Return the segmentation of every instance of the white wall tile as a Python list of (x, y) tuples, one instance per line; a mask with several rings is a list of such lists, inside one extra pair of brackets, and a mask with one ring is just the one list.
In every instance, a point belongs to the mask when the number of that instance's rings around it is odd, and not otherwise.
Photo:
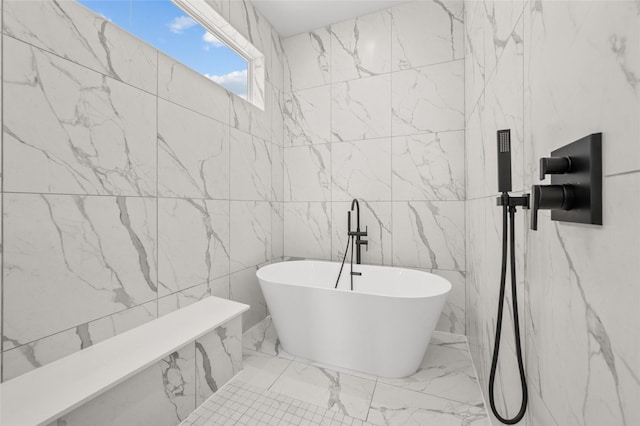
[(425, 132), (433, 132), (464, 129), (464, 61), (460, 60), (451, 62), (402, 71), (392, 74), (392, 126), (394, 135), (402, 135)]
[(465, 121), (467, 121), (474, 108), (484, 89), (485, 74), (484, 51), (484, 34), (485, 15), (484, 2), (466, 2), (464, 10), (465, 41), (464, 45), (465, 51), (465, 65), (464, 69), (465, 91)]
[(339, 82), (391, 72), (391, 15), (388, 9), (378, 12), (337, 23), (331, 25), (331, 82)]
[(5, 158), (12, 159), (5, 164), (5, 190), (25, 192), (118, 195), (155, 195), (155, 151), (156, 147), (155, 134), (156, 109), (154, 96), (11, 38), (4, 36), (4, 55), (10, 57), (4, 68), (4, 96), (13, 105), (4, 112), (4, 140)]
[(208, 281), (176, 292), (162, 297), (158, 298), (157, 305), (158, 317), (163, 316), (190, 305), (207, 297), (210, 295), (210, 287)]
[(297, 90), (325, 85), (330, 83), (330, 50), (331, 42), (329, 28), (321, 28), (314, 31), (287, 38), (283, 41), (285, 55), (284, 72), (284, 86), (285, 92), (297, 91)]
[(391, 200), (391, 138), (383, 138), (363, 141), (338, 143), (332, 145), (331, 161), (332, 183), (332, 201), (349, 201), (355, 198), (359, 198), (369, 201)]
[(198, 407), (217, 391), (242, 369), (242, 317), (235, 318), (195, 341), (195, 350), (196, 397), (195, 406)]
[[(81, 324), (75, 327), (5, 351), (2, 355), (4, 368), (2, 380), (6, 381), (98, 343), (116, 335), (155, 319), (157, 309), (155, 300), (125, 310), (96, 320), (88, 323)], [(4, 343), (8, 348), (14, 345), (9, 341)]]
[(158, 100), (158, 188), (160, 197), (183, 197), (221, 199), (229, 197), (229, 128), (217, 121), (166, 101)]
[(62, 2), (5, 0), (4, 6), (3, 33), (87, 67), (115, 79), (155, 94), (157, 83), (157, 51), (145, 43), (140, 43), (138, 39), (103, 17), (99, 16), (76, 2)]
[(285, 231), (284, 244), (284, 255), (289, 256), (331, 260), (331, 230), (332, 226), (331, 215), (331, 204), (324, 202), (284, 202), (284, 227)]
[(320, 87), (296, 91), (286, 94), (284, 98), (284, 142), (285, 146), (294, 146), (325, 143), (330, 142), (331, 123), (330, 118), (331, 94), (328, 86), (320, 86)]
[[(484, 9), (481, 15), (483, 19), (484, 39), (484, 66), (488, 76), (492, 73), (500, 58), (504, 51), (506, 45), (511, 42), (517, 44), (521, 42), (523, 38), (522, 16), (523, 10), (527, 2), (524, 0), (489, 0), (484, 3)], [(521, 25), (516, 25), (519, 20)]]
[[(3, 245), (5, 273), (3, 282), (5, 301), (13, 301), (4, 305), (4, 340), (17, 346), (126, 309), (155, 299), (157, 294), (156, 263), (156, 200), (140, 198), (4, 194), (4, 216), (5, 232)], [(4, 350), (11, 347), (5, 342)]]
[(172, 102), (188, 108), (226, 124), (230, 123), (230, 99), (232, 95), (219, 85), (213, 83), (206, 77), (159, 52), (158, 67), (158, 96)]
[(393, 202), (393, 265), (435, 269), (454, 270), (464, 270), (465, 265), (464, 238), (464, 203), (459, 201), (419, 201), (414, 202)]
[(348, 141), (390, 136), (391, 132), (391, 77), (387, 75), (382, 75), (362, 79), (332, 84), (331, 89), (332, 100), (331, 105), (331, 135), (333, 141)]
[(447, 279), (452, 284), (452, 289), (448, 296), (436, 327), (436, 330), (447, 331), (445, 332), (463, 335), (465, 334), (465, 316), (466, 288), (465, 273), (459, 271), (431, 270), (430, 272)]
[(84, 405), (61, 418), (56, 422), (72, 426), (81, 426), (89, 424), (100, 426), (119, 424), (151, 424), (161, 426), (173, 426), (183, 420), (193, 411), (195, 404), (195, 352), (194, 343), (191, 343), (121, 384), (111, 389)]
[(159, 296), (164, 296), (189, 287), (206, 282), (229, 273), (229, 226), (230, 214), (228, 201), (183, 199), (159, 199), (158, 206), (159, 240)]
[(392, 141), (392, 174), (393, 200), (465, 200), (465, 172), (464, 131), (453, 132), (433, 133), (394, 137)]
[(331, 162), (330, 158), (331, 152), (331, 146), (328, 144), (285, 148), (284, 153), (284, 201), (326, 201), (330, 199), (331, 191), (330, 183), (331, 175)]
[(284, 203), (280, 202), (271, 202), (271, 209), (271, 255), (272, 259), (278, 259), (284, 257)]
[(393, 70), (398, 70), (412, 68), (464, 58), (463, 1), (442, 1), (428, 0), (426, 1), (413, 1), (390, 9), (392, 20), (392, 62)]
[(268, 201), (271, 196), (271, 144), (267, 141), (235, 129), (231, 129), (230, 144), (230, 165), (231, 171), (230, 194), (232, 200), (261, 200)]
[(271, 259), (271, 212), (270, 203), (266, 202), (240, 201), (231, 201), (230, 220), (230, 264), (231, 272), (236, 272), (243, 269), (261, 264)]
[(272, 144), (271, 147), (271, 192), (270, 199), (273, 201), (284, 201), (284, 148), (278, 145)]
[(271, 117), (271, 134), (270, 141), (275, 145), (282, 146), (284, 145), (285, 125), (284, 111), (285, 105), (285, 97), (281, 89), (272, 88), (272, 92), (270, 109)]
[(242, 323), (243, 331), (246, 331), (267, 317), (267, 307), (256, 275), (257, 267), (252, 267), (241, 271), (230, 274), (230, 296), (232, 300), (250, 305), (250, 309), (242, 314)]
[(272, 105), (273, 90), (271, 85), (267, 84), (265, 89), (264, 110), (260, 109), (244, 99), (234, 94), (230, 95), (230, 123), (234, 128), (238, 129), (262, 139), (269, 139), (271, 136), (271, 118), (270, 109)]

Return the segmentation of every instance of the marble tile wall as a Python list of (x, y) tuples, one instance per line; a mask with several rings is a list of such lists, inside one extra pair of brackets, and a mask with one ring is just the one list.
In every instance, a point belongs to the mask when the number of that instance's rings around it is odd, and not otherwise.
[(465, 194), (463, 5), (461, 1), (420, 0), (284, 39), (284, 255), (341, 261), (346, 244), (346, 217), (350, 200), (360, 198), (363, 224), (369, 228), (369, 248), (363, 255), (363, 262), (426, 269), (449, 278), (454, 286), (437, 329), (460, 334), (465, 333), (465, 253), (464, 206)]
[[(500, 257), (501, 213), (493, 199), (496, 191), (495, 130), (512, 128), (514, 192), (530, 191), (530, 185), (537, 183), (538, 159), (563, 145), (593, 132), (603, 132), (603, 226), (591, 226), (551, 221), (548, 212), (542, 212), (538, 231), (528, 230), (529, 213), (520, 211), (517, 216), (518, 295), (530, 400), (527, 423), (531, 425), (565, 425), (569, 424), (628, 425), (640, 423), (640, 411), (636, 402), (640, 399), (640, 339), (638, 335), (640, 290), (638, 284), (640, 249), (640, 226), (636, 220), (640, 190), (640, 128), (638, 121), (640, 113), (640, 8), (637, 2), (548, 1), (534, 0), (467, 2), (465, 11), (466, 181), (467, 336), (482, 388), (486, 395), (496, 315)], [(500, 412), (513, 416), (521, 404), (511, 320), (506, 320), (496, 392)]]
[[(3, 104), (12, 106), (4, 110), (2, 186), (4, 266), (2, 276), (2, 380), (7, 380), (203, 298), (209, 294), (250, 303), (253, 309), (244, 315), (243, 327), (249, 328), (266, 316), (266, 307), (254, 273), (257, 266), (283, 256), (284, 201), (283, 170), (283, 48), (279, 36), (249, 3), (226, 0), (211, 2), (244, 36), (265, 53), (267, 68), (266, 109), (260, 110), (74, 2), (5, 0), (2, 8)], [(207, 370), (190, 371), (189, 405), (206, 397), (212, 383)], [(201, 341), (189, 349), (190, 362), (212, 352), (216, 342)], [(179, 364), (183, 358), (180, 354), (166, 366)]]
[(240, 371), (242, 362), (242, 332), (241, 317), (237, 317), (184, 347), (179, 349), (157, 363), (60, 418), (50, 425), (102, 425), (147, 424), (173, 426), (184, 420), (201, 404)]

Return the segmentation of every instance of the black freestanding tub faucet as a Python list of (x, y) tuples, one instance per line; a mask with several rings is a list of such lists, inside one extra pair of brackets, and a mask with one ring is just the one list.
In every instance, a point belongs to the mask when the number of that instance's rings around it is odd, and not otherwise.
[(356, 230), (355, 232), (351, 230), (350, 215), (348, 217), (348, 237), (355, 237), (356, 264), (361, 264), (361, 249), (364, 244), (368, 249), (368, 241), (361, 238), (368, 236), (368, 227), (362, 232), (360, 228), (360, 214), (359, 203), (357, 199), (353, 199), (350, 211), (354, 211), (354, 205), (356, 209)]

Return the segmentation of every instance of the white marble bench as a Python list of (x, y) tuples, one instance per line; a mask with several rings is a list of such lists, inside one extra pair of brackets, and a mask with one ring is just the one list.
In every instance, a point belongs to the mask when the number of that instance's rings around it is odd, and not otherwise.
[[(184, 384), (189, 380), (180, 379), (182, 388), (175, 393), (181, 397), (192, 392), (193, 402), (189, 401), (183, 411), (193, 410), (198, 402), (198, 393), (203, 398), (216, 391), (211, 389), (196, 391), (196, 359), (203, 356), (206, 344), (197, 341), (210, 335), (224, 346), (229, 333), (225, 330), (216, 333), (216, 329), (232, 321), (239, 325), (234, 327), (239, 335), (234, 337), (240, 349), (241, 329), (241, 314), (249, 309), (248, 305), (215, 297), (209, 297), (191, 305), (15, 378), (0, 385), (0, 425), (8, 426), (46, 425), (69, 414), (66, 424), (80, 424), (90, 418), (103, 420), (103, 424), (129, 422), (133, 416), (163, 417), (158, 403), (152, 403), (153, 391), (146, 390), (142, 383), (134, 383), (136, 377), (146, 375), (153, 377), (152, 381), (166, 384), (172, 380), (168, 372), (177, 357), (177, 351), (184, 350), (189, 354), (182, 359), (193, 360), (193, 371), (185, 373), (185, 377), (193, 377), (193, 390)], [(202, 382), (210, 388), (216, 386), (211, 376), (211, 359), (203, 362)], [(112, 393), (108, 401), (99, 401), (92, 410), (84, 409), (105, 393)], [(166, 366), (159, 379), (152, 369), (161, 361)], [(125, 397), (112, 394), (128, 384), (130, 389), (121, 391), (133, 394)], [(145, 408), (145, 402), (148, 408), (159, 413), (131, 412)], [(141, 400), (134, 408), (131, 399), (140, 393)], [(118, 406), (120, 400), (128, 402), (122, 408)], [(173, 401), (169, 401), (177, 411), (180, 407)], [(228, 355), (229, 351), (225, 346), (222, 353)], [(184, 411), (178, 417), (190, 414)], [(237, 372), (234, 366), (232, 375)]]

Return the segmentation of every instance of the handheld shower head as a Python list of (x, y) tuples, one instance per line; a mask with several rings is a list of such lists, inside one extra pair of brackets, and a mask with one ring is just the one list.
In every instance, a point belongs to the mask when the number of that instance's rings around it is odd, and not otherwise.
[(503, 193), (512, 191), (511, 162), (511, 150), (510, 129), (497, 130), (497, 160), (498, 182), (498, 192)]

